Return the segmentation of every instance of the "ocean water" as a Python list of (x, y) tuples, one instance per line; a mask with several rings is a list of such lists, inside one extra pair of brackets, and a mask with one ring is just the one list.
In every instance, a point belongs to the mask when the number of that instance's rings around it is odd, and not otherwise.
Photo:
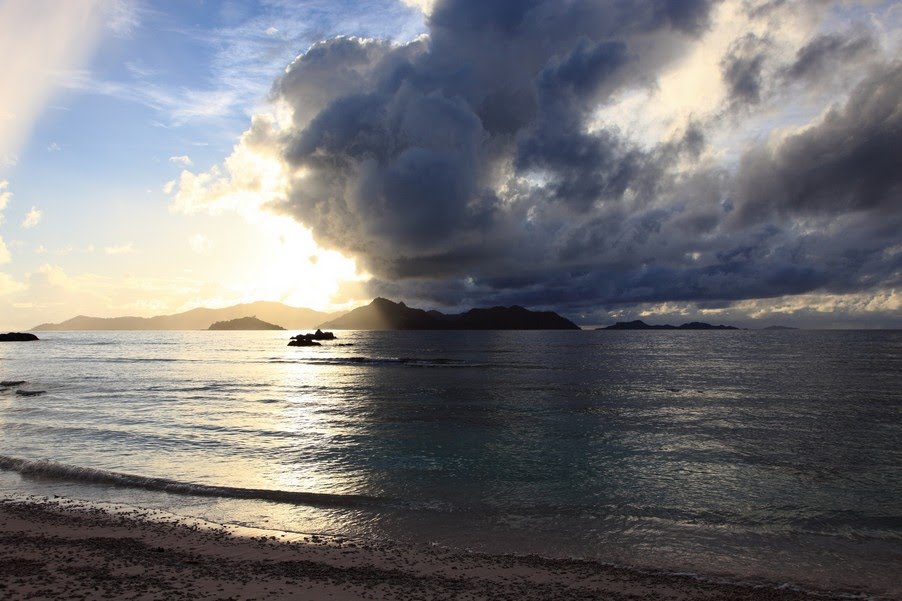
[[(286, 347), (290, 332), (43, 332), (41, 342), (0, 344), (0, 380), (26, 380), (24, 386), (0, 388), (0, 497), (52, 495), (154, 508), (218, 522), (290, 531), (341, 534), (358, 538), (433, 543), (494, 553), (535, 553), (556, 557), (583, 557), (649, 569), (701, 573), (902, 596), (902, 331), (817, 331), (617, 332), (565, 331), (561, 332), (338, 332), (339, 339), (318, 348)], [(29, 397), (16, 391), (45, 391)]]

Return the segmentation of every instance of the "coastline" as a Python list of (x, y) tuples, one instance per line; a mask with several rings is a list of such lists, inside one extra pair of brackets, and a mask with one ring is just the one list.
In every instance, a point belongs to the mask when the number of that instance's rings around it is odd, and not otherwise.
[(775, 584), (732, 583), (685, 574), (652, 573), (590, 561), (550, 559), (537, 556), (489, 555), (426, 545), (415, 546), (352, 540), (344, 538), (270, 532), (215, 525), (209, 527), (149, 510), (135, 509), (114, 512), (88, 503), (66, 499), (31, 498), (27, 500), (0, 499), (0, 597), (7, 599), (47, 598), (228, 599), (319, 599), (342, 600), (375, 599), (545, 599), (690, 599), (789, 600), (866, 597), (845, 592), (805, 591)]

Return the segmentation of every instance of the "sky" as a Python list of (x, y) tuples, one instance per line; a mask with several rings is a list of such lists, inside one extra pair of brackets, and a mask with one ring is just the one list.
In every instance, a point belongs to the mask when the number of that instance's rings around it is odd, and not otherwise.
[(7, 85), (0, 86), (0, 328), (23, 329), (80, 315), (148, 316), (263, 299), (324, 310), (350, 309), (379, 295), (439, 311), (512, 304), (557, 311), (584, 325), (640, 318), (657, 324), (698, 320), (743, 326), (902, 327), (902, 3), (897, 1), (789, 0), (260, 0), (256, 1), (0, 0), (0, 53)]

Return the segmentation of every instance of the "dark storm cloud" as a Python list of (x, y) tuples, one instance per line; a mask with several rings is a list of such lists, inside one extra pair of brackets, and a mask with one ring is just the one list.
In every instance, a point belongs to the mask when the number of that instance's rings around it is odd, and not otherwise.
[(761, 100), (763, 81), (763, 71), (767, 55), (768, 46), (767, 41), (751, 34), (748, 34), (733, 44), (728, 54), (722, 61), (722, 74), (733, 101), (751, 104), (756, 104)]
[[(562, 307), (612, 306), (675, 300), (721, 302), (822, 290), (840, 292), (866, 289), (898, 280), (900, 254), (886, 253), (899, 241), (891, 226), (902, 226), (899, 205), (900, 91), (900, 65), (884, 65), (857, 88), (845, 106), (836, 108), (820, 122), (772, 147), (758, 146), (742, 154), (738, 174), (695, 162), (707, 145), (705, 124), (694, 121), (682, 132), (653, 146), (637, 147), (615, 127), (594, 121), (595, 111), (622, 90), (648, 86), (687, 51), (709, 24), (711, 2), (680, 0), (446, 1), (438, 3), (429, 21), (429, 37), (404, 45), (342, 37), (318, 43), (291, 65), (274, 92), (294, 109), (294, 127), (282, 139), (283, 156), (295, 174), (287, 201), (275, 208), (311, 227), (318, 242), (353, 254), (375, 277), (369, 285), (375, 294), (442, 304), (521, 304)], [(816, 81), (830, 63), (866, 54), (868, 38), (816, 38), (799, 51), (792, 64), (767, 70), (769, 41), (747, 35), (734, 45), (721, 64), (731, 103), (748, 106), (760, 101), (779, 78)]]
[(275, 90), (296, 109), (297, 132), (286, 144), (285, 155), (291, 164), (304, 169), (307, 176), (294, 187), (286, 210), (312, 226), (320, 241), (363, 255), (368, 267), (378, 273), (403, 274), (405, 265), (420, 264), (413, 272), (425, 271), (432, 256), (440, 270), (446, 256), (468, 256), (481, 260), (470, 244), (484, 246), (502, 201), (496, 195), (497, 182), (511, 166), (524, 175), (531, 173), (546, 180), (546, 197), (584, 210), (603, 196), (619, 198), (641, 170), (642, 157), (623, 143), (614, 132), (596, 136), (584, 132), (588, 111), (621, 82), (637, 73), (630, 69), (629, 36), (663, 31), (661, 44), (679, 46), (672, 32), (699, 32), (707, 21), (708, 7), (704, 1), (652, 1), (625, 5), (609, 2), (444, 2), (437, 5), (430, 21), (431, 40), (403, 46), (345, 38), (319, 43), (292, 65)]
[(827, 8), (832, 4), (836, 3), (836, 0), (805, 0), (803, 3), (796, 0), (744, 0), (743, 4), (748, 15), (751, 17), (759, 19), (768, 19), (779, 18), (788, 11), (798, 11), (810, 13), (815, 13), (823, 10)]
[(898, 214), (902, 204), (902, 95), (902, 61), (874, 70), (854, 91), (844, 107), (834, 107), (818, 125), (789, 137), (775, 149), (760, 147), (745, 155), (736, 183), (737, 217), (743, 223), (766, 220), (781, 215), (819, 215), (871, 210), (879, 213)]
[(820, 35), (798, 50), (795, 61), (785, 69), (785, 76), (791, 80), (808, 79), (822, 76), (824, 72), (844, 63), (853, 62), (873, 54), (877, 45), (874, 39), (866, 32), (858, 32), (850, 36), (833, 33)]

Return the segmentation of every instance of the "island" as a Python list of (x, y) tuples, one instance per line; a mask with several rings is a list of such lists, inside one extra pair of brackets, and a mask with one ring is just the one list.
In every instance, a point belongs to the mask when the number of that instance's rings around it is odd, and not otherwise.
[(305, 308), (295, 307), (276, 302), (264, 301), (251, 302), (215, 309), (201, 307), (175, 314), (150, 317), (134, 317), (130, 316), (103, 318), (80, 315), (60, 323), (46, 323), (30, 328), (34, 331), (73, 331), (96, 330), (112, 331), (125, 330), (203, 330), (216, 321), (225, 321), (252, 315), (270, 323), (277, 323), (290, 330), (312, 329), (321, 322), (339, 317), (342, 313), (326, 313)]
[(669, 325), (650, 325), (641, 320), (636, 320), (628, 322), (618, 322), (613, 325), (596, 329), (601, 330), (738, 330), (739, 328), (733, 326), (719, 325), (714, 325), (702, 322), (695, 322), (685, 323), (679, 326)]
[(11, 332), (6, 333), (0, 333), (0, 342), (10, 342), (33, 341), (40, 340), (36, 335), (29, 333)]
[(246, 330), (285, 330), (280, 326), (266, 322), (256, 318), (255, 316), (234, 319), (226, 321), (215, 322), (207, 329), (212, 330), (225, 330), (229, 331)]
[(381, 297), (375, 299), (368, 305), (353, 310), (343, 316), (323, 324), (319, 327), (326, 329), (349, 330), (579, 330), (579, 326), (554, 312), (543, 312), (531, 311), (520, 306), (482, 308), (472, 309), (462, 314), (446, 314), (433, 310), (429, 311), (408, 307), (402, 302), (394, 302)]

